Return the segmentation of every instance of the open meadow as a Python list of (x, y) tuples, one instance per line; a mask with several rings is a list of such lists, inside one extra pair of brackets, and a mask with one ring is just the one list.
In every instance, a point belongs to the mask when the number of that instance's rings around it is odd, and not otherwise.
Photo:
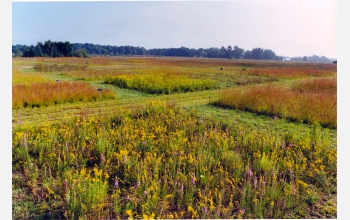
[(183, 218), (231, 219), (242, 218), (337, 218), (337, 65), (332, 63), (317, 63), (200, 58), (134, 57), (47, 58), (12, 58), (12, 219), (138, 219), (157, 218), (166, 219)]

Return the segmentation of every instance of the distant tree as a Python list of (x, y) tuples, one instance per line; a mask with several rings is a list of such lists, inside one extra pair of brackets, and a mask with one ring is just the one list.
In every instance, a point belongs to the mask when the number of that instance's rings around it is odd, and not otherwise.
[(104, 48), (102, 49), (101, 50), (101, 54), (105, 56), (105, 58), (108, 54), (108, 50)]
[(266, 49), (265, 50), (261, 48), (253, 48), (252, 51), (247, 50), (247, 51), (244, 52), (243, 58), (246, 59), (250, 59), (267, 60), (274, 60), (278, 59), (278, 58), (274, 52), (272, 50)]
[(259, 59), (257, 60), (263, 59), (263, 49), (259, 48), (253, 48), (251, 52), (252, 54), (252, 59)]
[(275, 52), (271, 51), (273, 50), (267, 49), (265, 50), (263, 50), (262, 59), (267, 60), (273, 60), (277, 59)]
[(243, 58), (246, 59), (253, 59), (252, 52), (248, 50), (244, 52)]
[(226, 57), (230, 59), (232, 58), (232, 46), (229, 45), (226, 50)]
[(332, 61), (324, 56), (320, 56), (322, 57), (315, 55), (312, 56), (308, 56), (298, 57), (292, 57), (291, 60), (294, 61), (299, 61), (316, 62), (325, 62), (327, 63)]
[(73, 52), (73, 46), (70, 42), (66, 41), (67, 42), (57, 42), (57, 46), (58, 54), (57, 54), (58, 56), (71, 57)]
[(35, 50), (35, 56), (40, 57), (44, 56), (43, 55), (43, 44), (40, 42), (38, 42), (36, 47)]
[(35, 50), (33, 45), (29, 47), (27, 45), (24, 50), (23, 57), (35, 57)]
[(22, 45), (16, 44), (18, 45), (12, 45), (12, 52), (15, 56), (16, 53), (15, 52), (16, 47), (20, 52), (20, 56), (22, 56), (23, 53), (26, 46), (27, 45)]
[(18, 47), (16, 46), (13, 51), (15, 57), (19, 57), (22, 56), (22, 53)]
[(50, 40), (44, 42), (43, 53), (50, 57), (53, 57), (53, 46)]
[(222, 58), (226, 57), (226, 52), (227, 54), (226, 49), (223, 45), (220, 50), (220, 57)]
[(207, 57), (210, 58), (218, 58), (220, 57), (220, 53), (221, 53), (219, 49), (220, 48), (214, 47), (216, 48), (212, 47), (206, 50), (207, 53)]
[(79, 49), (73, 52), (73, 56), (77, 57), (81, 57), (86, 58), (88, 57), (88, 55), (85, 49)]
[(244, 49), (237, 47), (239, 46), (234, 46), (232, 53), (232, 54), (235, 59), (239, 59), (243, 56), (244, 52)]
[(144, 55), (148, 53), (147, 52), (146, 48), (142, 47), (140, 47), (140, 55)]
[(196, 52), (196, 55), (199, 57), (206, 57), (207, 55), (204, 49), (203, 48), (199, 48)]
[(314, 55), (312, 57), (308, 57), (307, 60), (313, 62), (330, 62), (330, 60), (324, 56), (320, 56)]

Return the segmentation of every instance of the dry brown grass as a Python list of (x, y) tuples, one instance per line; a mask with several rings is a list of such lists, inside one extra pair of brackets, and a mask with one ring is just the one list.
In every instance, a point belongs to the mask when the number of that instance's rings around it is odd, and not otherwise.
[[(79, 82), (61, 82), (57, 83), (44, 83), (22, 84), (17, 84), (12, 86), (12, 108), (31, 107), (35, 107), (52, 105), (62, 103), (80, 101), (95, 101), (99, 99), (99, 93), (96, 88), (87, 83)], [(113, 92), (109, 90), (102, 90), (100, 96), (101, 94), (101, 99), (114, 98)]]
[(230, 107), (236, 109), (255, 112), (259, 114), (271, 115), (272, 116), (276, 115), (294, 121), (302, 121), (308, 123), (319, 123), (326, 127), (335, 128), (337, 127), (337, 96), (329, 87), (315, 86), (316, 89), (312, 89), (312, 85), (313, 81), (317, 85), (323, 84), (324, 85), (332, 84), (332, 79), (330, 83), (326, 80), (321, 82), (316, 80), (304, 83), (300, 85), (297, 84), (292, 87), (297, 89), (290, 89), (271, 85), (250, 87), (243, 89), (233, 89), (220, 95), (219, 100), (216, 104), (222, 106)]

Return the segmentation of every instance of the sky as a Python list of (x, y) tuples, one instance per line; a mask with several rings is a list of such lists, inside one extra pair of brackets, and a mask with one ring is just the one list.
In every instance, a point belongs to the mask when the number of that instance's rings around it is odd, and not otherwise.
[(54, 41), (68, 41), (72, 43), (89, 43), (116, 46), (139, 46), (147, 49), (158, 48), (177, 48), (182, 46), (195, 49), (202, 48), (236, 46), (248, 50), (255, 48), (272, 49), (277, 55), (290, 57), (315, 55), (330, 58), (337, 58), (337, 0), (331, 0), (288, 0), (238, 0), (234, 1), (110, 1), (44, 2), (12, 1), (12, 44), (32, 45), (49, 40)]

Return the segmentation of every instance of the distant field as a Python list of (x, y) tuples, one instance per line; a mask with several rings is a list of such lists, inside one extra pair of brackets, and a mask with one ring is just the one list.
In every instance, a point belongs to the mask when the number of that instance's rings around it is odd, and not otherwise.
[(57, 219), (197, 218), (337, 218), (337, 68), (336, 64), (194, 58), (140, 57), (93, 57), (89, 58), (13, 58), (12, 105), (12, 215), (14, 219)]

